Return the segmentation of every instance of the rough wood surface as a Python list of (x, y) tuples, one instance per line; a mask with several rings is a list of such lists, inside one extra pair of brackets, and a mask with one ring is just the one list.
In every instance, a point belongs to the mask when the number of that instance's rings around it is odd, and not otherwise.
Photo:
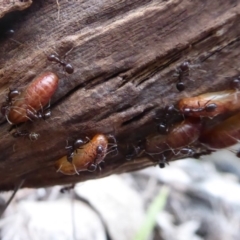
[(0, 0), (0, 18), (1, 18), (8, 13), (14, 11), (19, 10), (19, 11), (23, 10), (27, 8), (32, 4), (32, 0), (17, 0), (19, 1), (13, 0)]
[[(59, 87), (51, 102), (52, 116), (49, 120), (23, 124), (20, 128), (39, 133), (39, 140), (32, 142), (25, 138), (15, 139), (8, 133), (9, 125), (2, 116), (0, 128), (0, 190), (12, 189), (23, 178), (27, 178), (23, 187), (37, 187), (76, 182), (139, 169), (156, 164), (147, 158), (141, 158), (130, 161), (125, 160), (125, 146), (156, 132), (156, 124), (154, 120), (156, 112), (186, 96), (193, 96), (204, 92), (228, 89), (229, 82), (234, 76), (239, 75), (240, 33), (240, 2), (232, 0), (172, 0), (168, 1), (150, 0), (94, 1), (96, 0), (68, 1), (43, 0), (34, 2), (28, 10), (5, 16), (0, 23), (1, 28), (0, 51), (0, 79), (1, 102), (3, 102), (8, 88), (20, 88), (25, 86), (38, 74), (44, 71), (54, 71), (60, 78)], [(103, 170), (92, 173), (85, 172), (77, 176), (66, 176), (56, 172), (53, 166), (55, 161), (66, 154), (65, 145), (68, 138), (74, 139), (87, 136), (91, 137), (97, 133), (113, 134), (119, 143), (119, 152), (117, 156), (108, 156)], [(185, 59), (191, 62), (190, 80), (186, 82), (186, 91), (179, 93), (176, 88), (176, 69)], [(75, 67), (75, 72), (68, 76), (60, 66), (49, 62), (46, 54), (57, 52), (61, 57), (72, 48), (66, 59)], [(16, 33), (12, 36), (4, 34), (12, 27)], [(171, 160), (178, 159), (177, 155)]]

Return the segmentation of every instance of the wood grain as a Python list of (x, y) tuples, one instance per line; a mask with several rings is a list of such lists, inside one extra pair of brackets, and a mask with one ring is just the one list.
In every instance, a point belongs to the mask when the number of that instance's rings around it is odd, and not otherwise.
[[(174, 104), (181, 98), (207, 92), (229, 89), (229, 81), (240, 73), (239, 57), (240, 51), (240, 1), (232, 0), (174, 0), (170, 1), (148, 0), (112, 0), (59, 1), (59, 6), (55, 0), (35, 1), (29, 9), (8, 16), (9, 22), (3, 19), (0, 23), (1, 28), (0, 49), (0, 101), (4, 102), (8, 87), (22, 89), (37, 75), (45, 71), (53, 71), (60, 77), (60, 83), (58, 89), (51, 102), (52, 116), (48, 121), (39, 120), (33, 123), (29, 122), (18, 128), (40, 133), (39, 141), (32, 142), (27, 139), (14, 139), (8, 132), (9, 126), (4, 117), (1, 118), (0, 134), (0, 190), (12, 189), (22, 178), (27, 178), (23, 187), (38, 187), (71, 183), (144, 168), (156, 164), (145, 156), (132, 161), (125, 160), (125, 147), (157, 131), (155, 119), (156, 113), (168, 105)], [(117, 156), (108, 155), (105, 166), (100, 172), (92, 173), (85, 172), (78, 176), (65, 176), (55, 171), (54, 162), (65, 154), (66, 139), (74, 139), (87, 136), (92, 138), (96, 133), (113, 134), (117, 139), (119, 146), (119, 152)], [(190, 78), (185, 82), (187, 90), (179, 93), (176, 87), (177, 80), (175, 76), (177, 67), (185, 60), (191, 61)], [(62, 67), (47, 60), (47, 55), (55, 52), (62, 57), (70, 50), (66, 58), (74, 67), (74, 73), (69, 75), (64, 72)], [(16, 33), (11, 37), (4, 33), (12, 27)], [(177, 154), (171, 160), (180, 159)]]

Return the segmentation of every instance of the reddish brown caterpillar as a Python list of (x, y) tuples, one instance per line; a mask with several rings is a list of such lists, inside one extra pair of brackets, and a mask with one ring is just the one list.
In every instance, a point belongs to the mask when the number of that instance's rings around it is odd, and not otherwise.
[(240, 113), (237, 114), (216, 125), (210, 129), (204, 130), (199, 139), (199, 141), (208, 147), (212, 149), (220, 149), (228, 147), (233, 145), (239, 142), (240, 136)]
[(45, 72), (36, 77), (26, 88), (18, 97), (16, 97), (19, 93), (14, 90), (15, 92), (10, 91), (6, 102), (2, 104), (1, 111), (6, 118), (10, 124), (17, 124), (38, 118), (44, 118), (50, 115), (50, 112), (44, 113), (42, 108), (47, 105), (55, 92), (57, 88), (59, 80), (58, 76), (54, 73), (50, 72)]
[(170, 150), (174, 151), (176, 149), (180, 150), (180, 149), (185, 147), (191, 144), (197, 140), (200, 134), (200, 130), (201, 124), (200, 120), (196, 119), (188, 118), (179, 124), (173, 127), (167, 135), (157, 135), (153, 137), (149, 137), (146, 141), (145, 148), (146, 153), (150, 155), (154, 155), (162, 153), (166, 151)]
[(195, 97), (186, 98), (182, 99), (178, 102), (178, 107), (180, 111), (181, 112), (185, 115), (187, 116), (198, 117), (214, 117), (220, 114), (226, 113), (229, 112), (234, 111), (240, 108), (240, 92), (236, 90), (227, 90), (225, 91), (215, 92), (203, 94)]
[(84, 171), (88, 171), (92, 172), (96, 170), (99, 165), (104, 159), (107, 153), (108, 147), (108, 140), (106, 136), (102, 134), (97, 134), (89, 142), (77, 149), (77, 150), (71, 157), (71, 162), (69, 162), (69, 155), (67, 155), (61, 158), (55, 163), (55, 167), (57, 171), (67, 175), (71, 175), (78, 174), (78, 172)]

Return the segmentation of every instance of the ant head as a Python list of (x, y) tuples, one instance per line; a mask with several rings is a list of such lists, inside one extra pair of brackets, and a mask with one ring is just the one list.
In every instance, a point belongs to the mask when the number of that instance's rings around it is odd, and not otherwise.
[(187, 155), (190, 156), (194, 155), (195, 151), (193, 149), (189, 148), (182, 148), (182, 150), (181, 148), (179, 152), (183, 155)]
[(10, 90), (8, 94), (8, 101), (12, 101), (13, 99), (14, 98), (20, 94), (20, 92), (18, 90), (14, 89), (12, 90)]
[(98, 156), (102, 156), (104, 152), (104, 147), (101, 145), (99, 145), (98, 147), (97, 145), (96, 152)]
[(189, 69), (190, 64), (189, 61), (184, 61), (179, 67), (179, 69), (183, 72), (190, 70)]
[(158, 126), (158, 131), (159, 133), (164, 135), (168, 133), (169, 129), (167, 125), (168, 124), (162, 123), (161, 122)]
[(46, 109), (42, 115), (41, 115), (44, 120), (49, 119), (51, 115), (51, 111), (52, 110), (48, 109), (47, 110)]
[(52, 55), (48, 55), (47, 58), (49, 61), (56, 61), (57, 58), (58, 60), (58, 57), (54, 54), (50, 54)]
[(82, 139), (78, 139), (74, 142), (73, 147), (75, 150), (80, 148), (81, 146), (85, 144), (85, 143)]
[(22, 130), (24, 131), (16, 131), (11, 135), (15, 138), (22, 137), (22, 136), (26, 136), (30, 133), (26, 130)]
[(236, 89), (240, 89), (240, 77), (233, 79), (230, 85), (232, 88)]

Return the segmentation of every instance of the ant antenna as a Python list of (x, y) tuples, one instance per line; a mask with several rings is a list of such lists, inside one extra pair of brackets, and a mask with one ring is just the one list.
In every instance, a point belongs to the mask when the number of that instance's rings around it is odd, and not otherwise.
[(19, 184), (15, 186), (14, 190), (11, 196), (8, 200), (3, 209), (2, 208), (0, 212), (0, 216), (1, 218), (3, 214), (13, 199), (19, 189), (21, 188), (25, 181), (25, 179), (22, 179)]

